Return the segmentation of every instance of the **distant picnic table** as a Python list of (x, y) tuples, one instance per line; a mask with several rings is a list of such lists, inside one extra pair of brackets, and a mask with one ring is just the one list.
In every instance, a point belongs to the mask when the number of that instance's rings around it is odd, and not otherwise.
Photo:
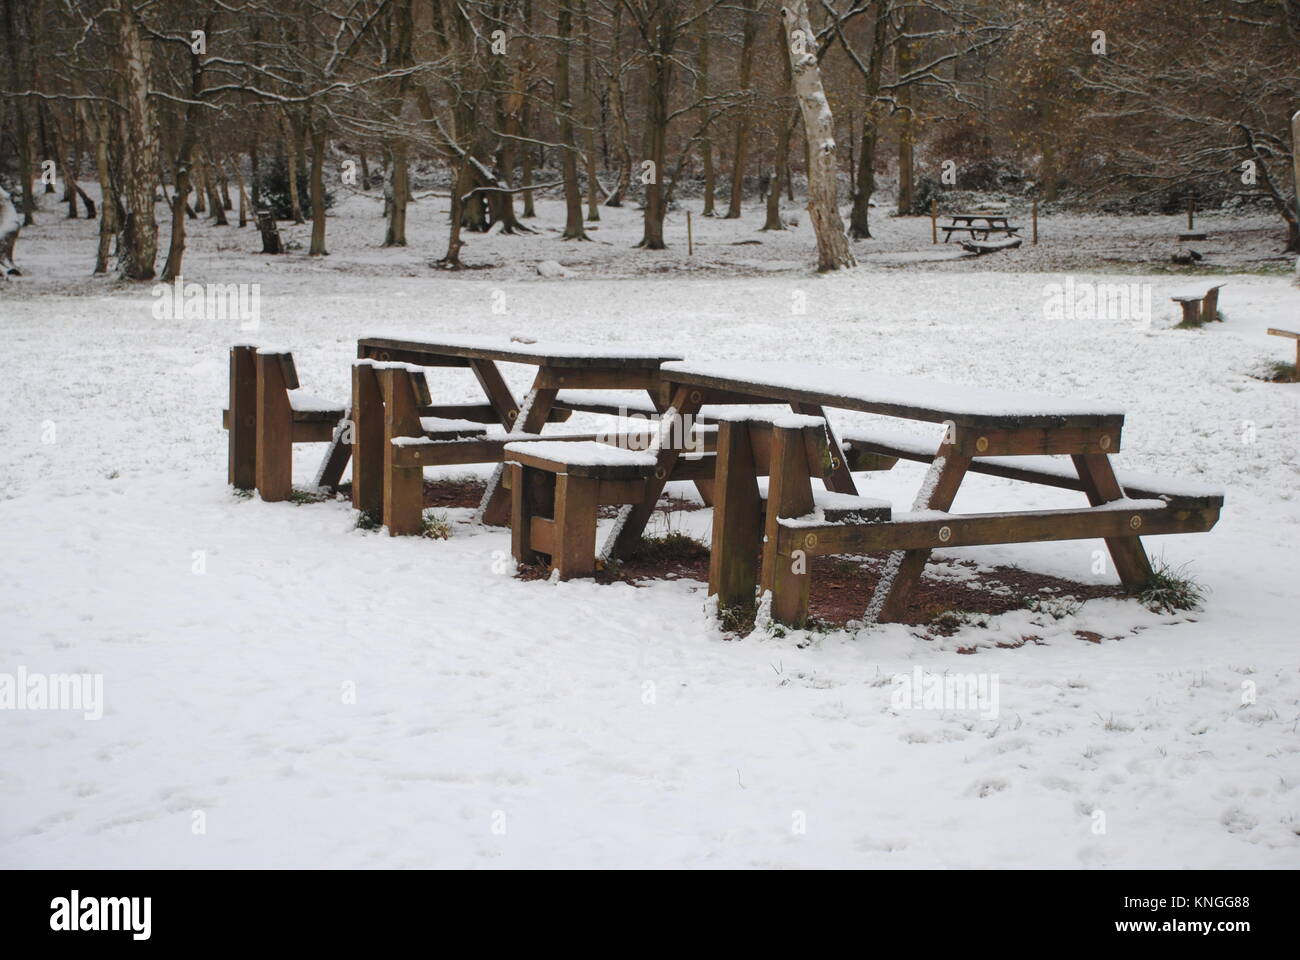
[[(992, 233), (1004, 233), (1009, 237), (1018, 236), (1019, 225), (1012, 225), (1008, 214), (992, 212), (968, 212), (949, 214), (950, 223), (941, 227), (945, 234), (944, 242), (948, 243), (954, 232), (968, 232), (972, 240), (987, 240)], [(983, 225), (977, 225), (978, 220)]]

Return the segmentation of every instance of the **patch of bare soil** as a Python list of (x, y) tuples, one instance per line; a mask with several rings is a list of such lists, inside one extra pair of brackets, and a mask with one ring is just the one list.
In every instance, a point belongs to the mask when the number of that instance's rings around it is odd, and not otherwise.
[[(983, 570), (971, 561), (933, 559), (909, 601), (903, 621), (935, 635), (952, 635), (961, 624), (1040, 604), (1060, 611), (1091, 599), (1120, 596), (1123, 592), (1120, 586), (1086, 584), (1006, 566)], [(818, 557), (811, 560), (810, 618), (819, 625), (838, 626), (861, 619), (871, 600), (885, 556), (863, 557)], [(690, 537), (674, 533), (664, 537), (644, 539), (637, 554), (596, 572), (597, 583), (625, 582), (635, 585), (654, 580), (686, 579), (708, 584), (709, 548)], [(438, 480), (424, 483), (425, 508), (477, 508), (487, 486), (482, 480)], [(700, 503), (676, 498), (663, 498), (657, 511), (667, 514), (704, 509)], [(548, 578), (549, 566), (544, 563), (519, 568), (517, 576), (525, 581)], [(618, 508), (605, 507), (601, 514), (612, 516)]]

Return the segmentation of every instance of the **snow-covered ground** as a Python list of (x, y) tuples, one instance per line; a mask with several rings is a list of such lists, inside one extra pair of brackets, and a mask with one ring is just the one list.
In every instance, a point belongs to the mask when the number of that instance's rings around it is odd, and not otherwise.
[[(1289, 867), (1300, 865), (1300, 718), (1294, 546), (1300, 533), (1300, 388), (1250, 377), (1292, 347), (1264, 330), (1300, 323), (1300, 293), (1287, 277), (1228, 275), (1220, 302), (1226, 324), (1179, 331), (1170, 294), (1210, 282), (1179, 277), (1017, 273), (1016, 253), (983, 259), (976, 271), (885, 259), (928, 248), (928, 221), (879, 219), (885, 239), (858, 245), (864, 267), (838, 276), (811, 276), (811, 233), (759, 234), (760, 209), (738, 222), (696, 220), (696, 265), (680, 243), (660, 254), (634, 251), (639, 212), (606, 210), (596, 244), (560, 243), (556, 204), (541, 202), (543, 236), (469, 238), (465, 261), (501, 267), (448, 275), (425, 266), (446, 244), (438, 200), (415, 205), (409, 249), (381, 250), (382, 222), (372, 200), (344, 196), (329, 226), (330, 258), (260, 257), (255, 231), (194, 224), (187, 281), (260, 283), (261, 329), (242, 332), (237, 321), (154, 319), (149, 287), (89, 279), (94, 225), (48, 213), (19, 239), (16, 260), (28, 275), (0, 286), (0, 328), (7, 346), (0, 426), (0, 672), (102, 674), (103, 718), (64, 711), (0, 710), (0, 864), (256, 866), (1154, 866)], [(359, 529), (347, 503), (269, 504), (234, 497), (225, 484), (226, 346), (251, 337), (293, 348), (305, 389), (344, 399), (356, 338), (376, 330), (409, 329), (676, 346), (694, 359), (781, 359), (1114, 401), (1129, 411), (1119, 466), (1216, 483), (1228, 492), (1223, 519), (1211, 534), (1148, 539), (1150, 552), (1186, 569), (1210, 591), (1201, 612), (1160, 617), (1130, 601), (1096, 600), (1060, 618), (1022, 610), (934, 641), (907, 627), (725, 640), (706, 616), (703, 584), (668, 580), (644, 586), (522, 582), (511, 577), (508, 532), (458, 522), (450, 540), (396, 539)], [(1151, 318), (1070, 320), (1045, 311), (1053, 283), (1149, 286)], [(909, 709), (892, 678), (923, 671), (996, 678), (997, 710)], [(1095, 582), (1093, 541), (951, 551), (964, 557)], [(976, 476), (963, 487), (957, 510), (1074, 504), (1077, 497)], [(868, 476), (862, 492), (909, 506), (920, 468)], [(430, 372), (435, 398), (469, 401), (478, 391), (469, 375)], [(1086, 218), (1045, 220), (1044, 245), (1082, 243)], [(296, 479), (308, 483), (322, 447), (297, 449)], [(1096, 220), (1101, 231), (1142, 233), (1145, 221)], [(570, 275), (543, 280), (535, 263), (560, 261)], [(675, 521), (707, 537), (707, 511)], [(532, 371), (507, 369), (518, 390)]]

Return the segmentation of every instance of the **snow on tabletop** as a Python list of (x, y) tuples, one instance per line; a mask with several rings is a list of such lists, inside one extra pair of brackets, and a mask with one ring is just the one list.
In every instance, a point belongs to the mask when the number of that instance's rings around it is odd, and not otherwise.
[(999, 417), (1103, 416), (1123, 415), (1124, 408), (1117, 404), (1064, 398), (1034, 393), (1015, 393), (921, 378), (897, 376), (871, 371), (854, 371), (815, 364), (753, 361), (667, 362), (661, 367), (665, 374), (679, 373), (720, 378), (741, 384), (754, 383), (779, 389), (804, 390), (845, 397), (867, 405), (891, 404), (946, 412), (956, 415)]
[(367, 366), (376, 371), (385, 370), (404, 370), (413, 374), (423, 374), (427, 373), (427, 368), (417, 364), (399, 361), (382, 361), (366, 358), (353, 360), (353, 366)]
[(298, 412), (329, 412), (343, 409), (345, 404), (308, 393), (301, 389), (287, 390), (291, 409)]
[(269, 345), (257, 346), (257, 354), (263, 356), (278, 356), (292, 353), (291, 349), (283, 346)]
[(592, 441), (564, 442), (541, 440), (522, 443), (507, 443), (504, 449), (506, 453), (522, 453), (548, 460), (576, 465), (591, 466), (655, 466), (656, 456), (648, 452), (634, 451)]
[(462, 419), (456, 419), (432, 417), (422, 417), (420, 420), (422, 429), (429, 432), (464, 431), (486, 432), (486, 425), (481, 423)]
[(717, 408), (709, 417), (714, 420), (741, 423), (765, 423), (785, 428), (798, 429), (809, 427), (820, 427), (825, 425), (825, 418), (792, 413), (782, 405), (769, 405), (728, 406)]
[(369, 339), (412, 342), (417, 344), (428, 343), (434, 348), (441, 347), (471, 350), (487, 350), (503, 353), (514, 353), (524, 356), (548, 356), (599, 359), (673, 359), (683, 356), (679, 350), (634, 343), (577, 343), (564, 341), (477, 335), (446, 335), (424, 330), (409, 330), (366, 334), (362, 339)]

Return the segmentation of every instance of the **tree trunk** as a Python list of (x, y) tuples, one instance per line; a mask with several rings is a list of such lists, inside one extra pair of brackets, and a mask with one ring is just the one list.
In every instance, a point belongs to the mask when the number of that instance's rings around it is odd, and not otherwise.
[(205, 147), (205, 160), (204, 164), (208, 194), (209, 206), (213, 212), (214, 226), (228, 226), (229, 222), (225, 212), (226, 208), (226, 203), (220, 193), (221, 171)]
[[(19, 201), (25, 226), (33, 224), (35, 207), (34, 184), (35, 154), (30, 134), (29, 110), (27, 98), (15, 98), (13, 102), (15, 114), (15, 139), (17, 147), (17, 164), (19, 168), (21, 196)], [(23, 89), (26, 85), (23, 81), (20, 69), (20, 43), (15, 6), (19, 0), (5, 0), (5, 20), (9, 67), (9, 83), (15, 91)]]
[(149, 99), (150, 79), (150, 49), (143, 39), (131, 0), (114, 0), (111, 9), (116, 13), (117, 41), (113, 53), (124, 86), (126, 137), (123, 176), (126, 207), (123, 242), (119, 247), (120, 272), (124, 278), (141, 281), (154, 279), (158, 240), (157, 224), (154, 214), (154, 185), (159, 167), (159, 155), (153, 108)]
[(305, 222), (303, 217), (298, 187), (298, 177), (299, 165), (297, 156), (298, 150), (298, 139), (295, 125), (292, 120), (284, 119), (282, 123), (284, 136), (286, 161), (285, 162), (288, 190), (290, 201), (290, 216), (295, 224), (301, 224)]
[(324, 175), (323, 171), (326, 140), (326, 119), (322, 116), (317, 116), (308, 120), (311, 147), (310, 196), (312, 211), (312, 228), (309, 255), (329, 255), (325, 244), (326, 230), (326, 221)]
[(559, 126), (559, 137), (562, 148), (562, 166), (566, 207), (566, 222), (562, 239), (587, 240), (582, 219), (582, 197), (578, 177), (576, 149), (574, 135), (570, 89), (570, 40), (572, 33), (572, 12), (568, 0), (560, 0), (557, 25), (559, 45), (556, 57), (555, 101)]
[(588, 12), (586, 0), (582, 0), (580, 10), (583, 22), (583, 122), (586, 127), (585, 144), (586, 154), (587, 204), (586, 220), (591, 223), (600, 221), (597, 170), (596, 137), (594, 107), (593, 41), (590, 16)]
[(907, 39), (910, 27), (910, 8), (903, 6), (895, 50), (897, 80), (904, 85), (899, 88), (897, 97), (901, 111), (898, 145), (898, 180), (897, 215), (911, 215), (915, 204), (914, 159), (915, 133), (913, 104), (914, 100), (913, 84), (904, 81), (914, 66), (915, 57), (910, 43)]
[(877, 8), (870, 62), (865, 79), (865, 105), (858, 163), (858, 171), (850, 220), (849, 235), (854, 239), (867, 239), (871, 237), (869, 221), (870, 201), (875, 188), (874, 167), (881, 115), (881, 109), (878, 102), (884, 61), (887, 49), (889, 18), (888, 10), (881, 6)]
[[(793, 5), (782, 7), (781, 14), (786, 33), (788, 55), (791, 61), (794, 85), (802, 116), (808, 150), (808, 210), (817, 239), (819, 272), (856, 266), (838, 209), (833, 116), (826, 98), (815, 53), (808, 49), (814, 35), (808, 18), (806, 0), (793, 0)], [(793, 34), (799, 30), (803, 34), (797, 44)]]
[[(714, 164), (714, 147), (712, 138), (707, 129), (700, 143), (704, 195), (702, 215), (706, 217), (716, 217), (716, 172)], [(698, 78), (701, 97), (707, 98), (710, 93), (710, 66), (711, 44), (710, 13), (706, 12), (700, 17), (700, 34), (698, 44)]]
[[(762, 230), (786, 230), (780, 211), (781, 177), (788, 166), (789, 146), (794, 124), (798, 122), (799, 114), (796, 107), (787, 121), (779, 120), (778, 136), (775, 161), (770, 174), (768, 188), (765, 223)], [(793, 80), (789, 57), (785, 55), (785, 32), (778, 21), (775, 33), (777, 52), (783, 67), (784, 88), (779, 107), (784, 111)]]
[(615, 6), (611, 39), (611, 52), (607, 95), (615, 132), (615, 151), (618, 162), (618, 177), (616, 186), (605, 202), (607, 207), (621, 207), (631, 187), (632, 159), (630, 149), (630, 134), (621, 75), (623, 65), (621, 39), (623, 6), (618, 2)]
[[(1294, 199), (1296, 218), (1290, 225), (1291, 241), (1291, 250), (1300, 253), (1300, 204), (1300, 110), (1291, 117), (1292, 140), (1293, 174), (1295, 194)], [(1300, 257), (1297, 257), (1296, 274), (1300, 277)], [(1296, 376), (1300, 376), (1299, 370)]]
[(96, 175), (101, 186), (100, 223), (94, 274), (105, 274), (107, 270), (112, 241), (115, 231), (116, 202), (114, 197), (109, 162), (107, 106), (99, 105), (87, 105), (84, 101), (81, 105), (85, 126), (93, 140)]
[[(728, 209), (725, 219), (741, 218), (743, 192), (743, 181), (747, 157), (747, 145), (749, 125), (749, 110), (743, 106), (735, 122), (735, 133), (732, 174)], [(748, 94), (751, 82), (754, 44), (757, 31), (757, 19), (754, 12), (757, 0), (742, 0), (743, 5), (742, 20), (742, 45), (739, 69), (739, 85), (741, 94)]]
[(230, 159), (230, 163), (236, 178), (236, 185), (239, 199), (238, 204), (238, 213), (239, 217), (238, 226), (242, 229), (247, 225), (248, 213), (247, 209), (248, 205), (244, 180), (242, 174), (241, 164), (239, 155), (233, 155)]
[(671, 74), (674, 39), (671, 25), (662, 21), (672, 15), (672, 10), (664, 11), (662, 7), (657, 10), (652, 34), (654, 45), (646, 59), (646, 84), (647, 96), (644, 144), (647, 157), (651, 162), (652, 180), (646, 185), (643, 238), (638, 246), (651, 250), (666, 249), (663, 229), (667, 206), (663, 183), (671, 85)]
[(391, 147), (390, 181), (386, 186), (385, 192), (386, 210), (388, 217), (384, 246), (407, 246), (406, 225), (408, 182), (408, 163), (407, 146), (405, 140), (394, 140)]

